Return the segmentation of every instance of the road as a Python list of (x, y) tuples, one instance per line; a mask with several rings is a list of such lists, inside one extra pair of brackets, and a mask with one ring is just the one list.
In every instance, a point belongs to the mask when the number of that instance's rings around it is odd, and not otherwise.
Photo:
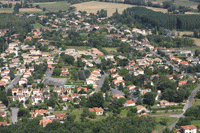
[(96, 87), (95, 92), (98, 92), (102, 87), (105, 80), (105, 78), (109, 76), (109, 74), (104, 74), (99, 82), (99, 84), (97, 88)]
[(168, 65), (173, 67), (173, 70), (177, 71), (178, 72), (179, 72), (179, 68), (175, 66), (169, 61), (164, 57), (162, 57), (158, 54), (151, 50), (151, 53), (161, 58), (166, 61), (166, 65), (167, 63)]
[(18, 120), (17, 120), (19, 108), (11, 108), (12, 112), (12, 117), (11, 117), (13, 125), (14, 124), (18, 122)]
[(8, 89), (12, 89), (17, 83), (20, 79), (21, 75), (18, 74), (15, 78), (10, 84), (10, 85), (6, 87), (6, 91), (7, 93)]
[[(183, 109), (184, 112), (180, 115), (178, 116), (177, 114), (178, 117), (177, 118), (185, 117), (185, 115), (184, 115), (186, 110), (191, 107), (192, 107), (192, 101), (196, 93), (200, 88), (200, 87), (199, 85), (196, 89), (195, 87), (195, 91), (194, 89), (190, 96), (187, 103), (185, 105)], [(169, 128), (171, 131), (173, 127), (176, 127), (174, 126), (178, 123), (178, 119), (177, 121), (173, 123), (173, 124), (169, 126)]]

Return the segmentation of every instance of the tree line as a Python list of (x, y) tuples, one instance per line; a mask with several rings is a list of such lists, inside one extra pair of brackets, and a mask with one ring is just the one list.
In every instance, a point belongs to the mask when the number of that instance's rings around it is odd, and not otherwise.
[(158, 27), (158, 28), (162, 27), (167, 29), (171, 29), (188, 30), (199, 29), (200, 27), (200, 23), (198, 23), (200, 20), (200, 15), (178, 15), (168, 14), (160, 12), (156, 12), (149, 9), (147, 9), (143, 7), (131, 7), (133, 8), (128, 8), (123, 11), (122, 15), (117, 14), (117, 17), (115, 17), (116, 15), (115, 13), (113, 17), (117, 23), (118, 22), (119, 22), (131, 25), (137, 23), (142, 24), (149, 28)]

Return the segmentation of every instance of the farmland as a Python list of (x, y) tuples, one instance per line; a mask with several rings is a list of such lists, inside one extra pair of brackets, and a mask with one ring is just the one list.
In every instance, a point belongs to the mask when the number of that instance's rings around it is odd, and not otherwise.
[(78, 4), (71, 5), (74, 6), (77, 8), (77, 11), (86, 11), (88, 13), (92, 13), (96, 14), (98, 10), (105, 9), (103, 10), (107, 10), (108, 16), (108, 17), (112, 16), (112, 15), (116, 10), (117, 8), (118, 10), (119, 11), (117, 12), (122, 13), (123, 10), (129, 7), (133, 7), (133, 5), (124, 4), (112, 3), (102, 2), (93, 1), (89, 2), (86, 2)]
[(41, 9), (44, 8), (45, 8), (49, 11), (54, 12), (58, 12), (59, 10), (66, 11), (67, 11), (67, 10), (70, 6), (70, 4), (65, 1), (61, 2), (52, 2), (38, 3), (33, 3), (33, 6), (39, 5)]
[(21, 8), (20, 7), (19, 12), (34, 12), (43, 11), (41, 9), (33, 8)]

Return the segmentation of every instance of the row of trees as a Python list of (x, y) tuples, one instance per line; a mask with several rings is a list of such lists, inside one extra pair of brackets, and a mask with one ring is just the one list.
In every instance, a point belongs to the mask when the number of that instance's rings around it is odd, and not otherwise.
[[(120, 21), (126, 23), (124, 24), (129, 24), (131, 25), (135, 23), (140, 23), (145, 25), (150, 28), (154, 27), (158, 27), (158, 28), (162, 27), (168, 29), (174, 29), (187, 30), (198, 29), (200, 28), (200, 24), (198, 23), (200, 19), (200, 16), (198, 15), (179, 15), (167, 14), (160, 12), (156, 12), (149, 9), (147, 9), (143, 7), (132, 7), (134, 8), (129, 8), (124, 10), (122, 15), (119, 15), (116, 21)], [(131, 18), (132, 17), (134, 18)]]

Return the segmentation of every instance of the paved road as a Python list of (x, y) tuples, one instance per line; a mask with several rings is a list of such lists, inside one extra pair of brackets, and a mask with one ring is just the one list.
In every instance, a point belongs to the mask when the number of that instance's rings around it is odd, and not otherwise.
[(14, 124), (18, 122), (18, 120), (17, 120), (19, 108), (11, 108), (12, 112), (12, 117), (11, 117), (13, 125)]
[(109, 74), (104, 74), (99, 82), (99, 84), (97, 88), (96, 87), (95, 92), (98, 92), (100, 88), (101, 89), (102, 88), (105, 78), (109, 76)]
[(14, 85), (18, 84), (17, 83), (20, 79), (21, 75), (18, 74), (15, 78), (10, 84), (10, 85), (6, 87), (6, 91), (7, 93), (8, 89), (12, 89), (14, 86)]
[[(185, 105), (183, 109), (184, 112), (180, 115), (179, 114), (178, 118), (185, 117), (185, 115), (184, 115), (186, 110), (191, 107), (192, 107), (192, 101), (196, 93), (200, 88), (200, 86), (199, 86), (194, 90), (193, 91), (190, 96), (187, 103)], [(173, 124), (169, 126), (169, 128), (171, 131), (173, 127), (176, 127), (174, 126), (178, 123), (178, 119), (177, 121), (173, 123)]]

